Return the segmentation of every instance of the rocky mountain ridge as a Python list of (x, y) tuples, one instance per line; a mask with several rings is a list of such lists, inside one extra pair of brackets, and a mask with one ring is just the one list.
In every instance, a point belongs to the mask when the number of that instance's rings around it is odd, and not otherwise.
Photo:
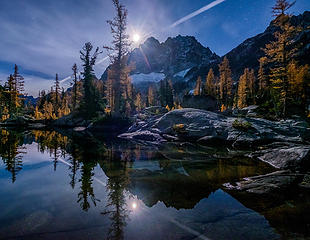
[[(131, 74), (140, 74), (163, 73), (167, 76), (171, 76), (186, 69), (190, 69), (201, 64), (207, 64), (219, 61), (220, 57), (209, 49), (203, 46), (192, 36), (183, 36), (179, 35), (173, 38), (169, 37), (166, 41), (161, 43), (153, 37), (148, 38), (139, 48), (135, 48), (128, 56), (128, 63), (133, 63), (135, 67)], [(107, 76), (107, 69), (100, 79), (105, 80)]]
[[(144, 75), (157, 73), (161, 73), (153, 79), (155, 83), (165, 76), (171, 78), (174, 82), (187, 81), (186, 87), (191, 87), (198, 76), (205, 77), (211, 67), (217, 72), (219, 64), (225, 56), (229, 59), (234, 79), (237, 81), (245, 68), (252, 68), (257, 70), (259, 66), (258, 59), (264, 55), (262, 48), (268, 43), (274, 40), (273, 35), (277, 28), (272, 21), (264, 32), (248, 39), (226, 54), (220, 57), (208, 48), (203, 46), (193, 36), (178, 36), (173, 38), (169, 37), (165, 42), (161, 43), (153, 37), (148, 38), (140, 47), (133, 50), (128, 56), (128, 62), (135, 62), (135, 69), (131, 72), (134, 83), (136, 77), (139, 76), (139, 84), (143, 78), (147, 78), (146, 82), (151, 81)], [(306, 11), (298, 16), (292, 16), (290, 21), (293, 26), (301, 26), (304, 30), (299, 33), (295, 40), (296, 44), (301, 46), (296, 59), (303, 64), (310, 64), (310, 12)], [(105, 80), (107, 77), (107, 69), (100, 79)]]

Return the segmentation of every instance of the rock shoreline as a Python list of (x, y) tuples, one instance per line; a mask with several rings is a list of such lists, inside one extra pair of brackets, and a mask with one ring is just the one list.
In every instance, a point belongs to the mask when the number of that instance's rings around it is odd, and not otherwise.
[(308, 188), (310, 183), (303, 179), (308, 179), (310, 167), (310, 129), (307, 122), (295, 120), (284, 120), (276, 122), (252, 117), (246, 117), (240, 118), (202, 110), (194, 109), (184, 109), (176, 110), (163, 114), (156, 115), (149, 113), (148, 109), (136, 116), (136, 123), (130, 127), (127, 132), (118, 136), (121, 138), (148, 142), (154, 144), (161, 144), (165, 142), (192, 142), (203, 145), (222, 145), (226, 144), (236, 149), (250, 149), (254, 152), (245, 155), (250, 158), (268, 163), (276, 169), (274, 173), (244, 179), (235, 183), (227, 183), (223, 185), (224, 189), (242, 191), (258, 194), (266, 194), (276, 191), (283, 191), (288, 188), (293, 187), (301, 187)]
[(190, 108), (171, 111), (165, 114), (157, 115), (150, 115), (147, 110), (142, 113), (137, 115), (135, 124), (130, 127), (126, 133), (119, 135), (121, 138), (137, 140), (143, 140), (158, 143), (174, 140), (195, 142), (202, 144), (209, 144), (213, 142), (219, 142), (231, 144), (235, 148), (251, 147), (268, 143), (277, 142), (286, 142), (304, 144), (310, 140), (310, 129), (306, 122), (294, 120), (283, 120), (278, 122), (274, 122), (264, 119), (244, 117), (246, 118), (229, 117), (222, 114)]

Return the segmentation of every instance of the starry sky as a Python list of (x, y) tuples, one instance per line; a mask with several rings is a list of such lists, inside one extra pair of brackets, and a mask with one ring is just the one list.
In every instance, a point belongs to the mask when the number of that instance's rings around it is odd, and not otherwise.
[[(25, 87), (28, 94), (36, 96), (40, 89), (49, 89), (53, 83), (55, 74), (59, 74), (62, 80), (71, 75), (71, 66), (76, 62), (80, 67), (79, 51), (85, 42), (91, 41), (94, 46), (102, 47), (111, 43), (111, 36), (106, 21), (113, 18), (114, 10), (111, 0), (0, 0), (0, 84), (4, 83), (8, 74), (12, 72), (15, 62), (20, 68), (20, 72), (25, 78)], [(264, 31), (272, 19), (271, 8), (276, 0), (217, 0), (218, 4), (211, 8), (179, 24), (174, 24), (179, 20), (216, 0), (120, 0), (128, 8), (128, 34), (132, 36), (136, 33), (140, 34), (143, 40), (151, 35), (161, 41), (165, 41), (167, 37), (179, 35), (194, 35), (202, 44), (221, 56), (225, 54), (248, 38)], [(310, 9), (310, 0), (298, 0), (290, 12), (296, 15)], [(99, 78), (109, 62), (105, 60), (95, 66), (95, 72)], [(106, 57), (106, 52), (99, 56), (99, 60)], [(131, 47), (137, 47), (136, 43)]]

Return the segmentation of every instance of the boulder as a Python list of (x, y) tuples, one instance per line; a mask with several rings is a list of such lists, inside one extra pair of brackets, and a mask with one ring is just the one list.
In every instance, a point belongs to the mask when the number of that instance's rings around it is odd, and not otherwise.
[(248, 178), (244, 178), (243, 181), (238, 182), (234, 184), (226, 183), (222, 186), (229, 190), (234, 190), (245, 191), (250, 193), (261, 194), (267, 194), (276, 191), (282, 191), (293, 186), (297, 185), (303, 178), (303, 174), (293, 173), (290, 171), (279, 171), (268, 174)]
[(10, 118), (5, 121), (4, 121), (2, 125), (13, 126), (22, 126), (20, 127), (28, 126), (28, 125), (36, 122), (35, 119), (34, 119), (30, 116), (15, 116), (11, 118)]
[(54, 121), (53, 121), (52, 125), (58, 127), (66, 127), (70, 128), (79, 127), (85, 127), (89, 124), (86, 121), (79, 117), (74, 116), (73, 114), (69, 114), (69, 115), (64, 116)]
[(79, 132), (82, 132), (86, 130), (86, 127), (75, 127), (74, 126), (73, 131)]
[(257, 112), (256, 112), (259, 107), (260, 106), (254, 105), (250, 105), (250, 106), (240, 109), (235, 109), (232, 111), (232, 115), (236, 117), (241, 117), (239, 116), (248, 117), (257, 117)]
[(227, 127), (227, 119), (223, 116), (216, 113), (202, 110), (194, 109), (182, 109), (178, 110), (175, 110), (168, 113), (163, 116), (155, 123), (154, 128), (158, 128), (160, 132), (168, 134), (177, 134), (174, 129), (174, 126), (181, 124), (184, 124), (184, 129), (185, 135), (189, 137), (198, 139), (206, 135), (211, 136), (217, 136), (216, 129), (218, 128), (222, 129)]
[(267, 145), (267, 149), (254, 152), (254, 153), (250, 154), (250, 157), (254, 157), (271, 165), (276, 168), (281, 169), (293, 169), (298, 170), (302, 169), (304, 170), (309, 169), (310, 165), (310, 146), (306, 145), (288, 144), (275, 143), (268, 146)]
[(151, 132), (146, 130), (147, 131), (142, 131), (130, 133), (125, 133), (118, 136), (118, 137), (128, 139), (143, 141), (158, 143), (167, 141), (163, 138), (163, 137), (156, 133)]
[[(187, 108), (171, 111), (163, 115), (154, 115), (140, 114), (136, 116), (136, 121), (134, 125), (130, 127), (127, 133), (135, 133), (136, 138), (140, 134), (144, 134), (144, 130), (161, 136), (165, 135), (165, 139), (174, 139), (175, 136), (182, 141), (197, 141), (202, 144), (208, 144), (215, 141), (219, 142), (232, 144), (235, 148), (249, 147), (274, 142), (283, 142), (302, 143), (310, 139), (310, 131), (309, 127), (306, 123), (293, 120), (289, 120), (277, 122), (273, 122), (265, 119), (253, 118), (243, 118), (229, 117), (222, 114), (198, 109)], [(131, 134), (127, 136), (131, 139)], [(122, 135), (124, 138), (126, 135)]]

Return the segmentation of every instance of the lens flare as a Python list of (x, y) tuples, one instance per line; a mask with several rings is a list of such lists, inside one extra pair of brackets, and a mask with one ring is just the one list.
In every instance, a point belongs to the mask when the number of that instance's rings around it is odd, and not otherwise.
[(133, 40), (136, 44), (137, 43), (139, 42), (141, 38), (139, 34), (135, 33), (133, 36)]

